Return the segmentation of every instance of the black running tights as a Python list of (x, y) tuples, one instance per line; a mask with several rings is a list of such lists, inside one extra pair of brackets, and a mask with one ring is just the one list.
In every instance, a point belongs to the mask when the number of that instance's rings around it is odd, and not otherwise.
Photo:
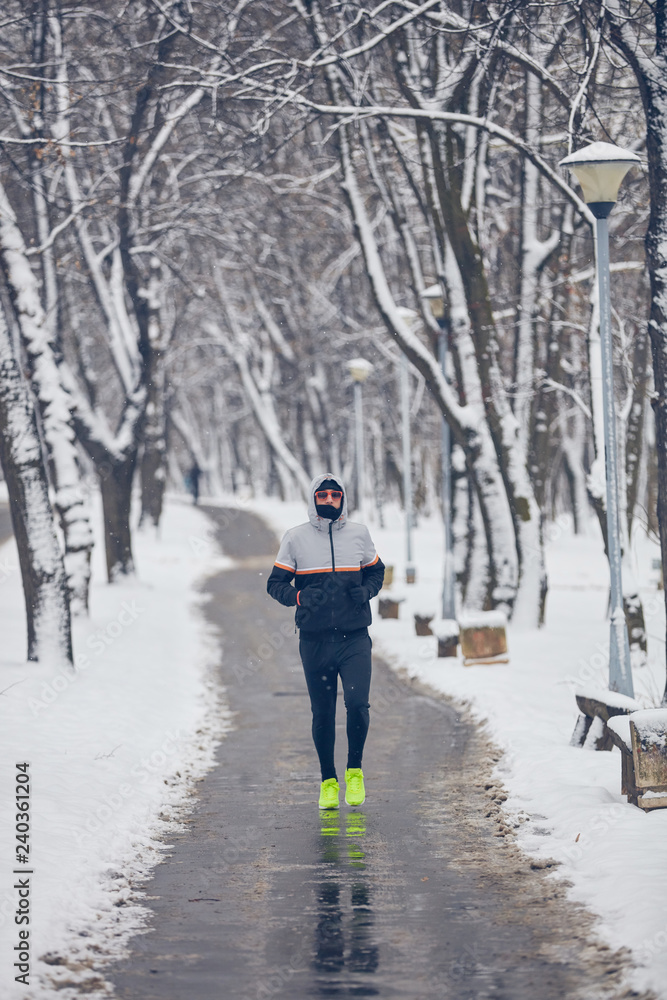
[(369, 726), (369, 695), (371, 676), (371, 640), (367, 633), (340, 641), (316, 641), (300, 638), (299, 647), (312, 708), (312, 733), (320, 764), (323, 781), (337, 776), (334, 761), (335, 721), (338, 675), (341, 678), (347, 715), (348, 768), (361, 768), (364, 746)]

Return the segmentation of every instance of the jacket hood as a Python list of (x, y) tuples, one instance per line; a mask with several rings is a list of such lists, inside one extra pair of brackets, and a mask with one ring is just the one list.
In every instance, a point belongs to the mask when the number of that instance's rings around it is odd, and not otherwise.
[[(341, 477), (330, 472), (326, 472), (315, 477), (310, 484), (308, 507), (308, 516), (310, 523), (319, 530), (328, 531), (329, 524), (333, 523), (333, 530), (340, 530), (346, 522), (348, 509), (347, 504), (347, 492)], [(343, 493), (342, 509), (339, 517), (333, 522), (318, 515), (316, 508), (314, 494), (321, 484), (328, 479), (333, 479), (339, 484)]]

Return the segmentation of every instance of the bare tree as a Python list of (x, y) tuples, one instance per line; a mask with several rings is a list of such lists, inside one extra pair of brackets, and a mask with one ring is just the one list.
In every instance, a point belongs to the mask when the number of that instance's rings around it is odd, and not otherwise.
[(26, 606), (28, 660), (72, 664), (72, 645), (66, 572), (56, 534), (34, 408), (28, 387), (23, 379), (3, 308), (0, 303), (0, 460), (8, 488), (13, 529), (16, 538)]

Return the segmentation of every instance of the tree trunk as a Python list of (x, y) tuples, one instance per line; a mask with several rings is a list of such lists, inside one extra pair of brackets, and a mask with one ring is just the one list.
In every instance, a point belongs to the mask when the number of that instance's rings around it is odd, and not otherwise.
[(485, 543), (484, 526), (477, 497), (472, 481), (468, 476), (467, 507), (467, 546), (465, 558), (461, 598), (463, 607), (470, 610), (492, 610), (489, 587), (488, 549)]
[[(73, 611), (87, 613), (91, 554), (94, 542), (90, 521), (87, 491), (83, 486), (68, 395), (62, 383), (61, 369), (47, 315), (41, 303), (39, 287), (26, 254), (25, 240), (18, 226), (16, 216), (2, 185), (0, 185), (0, 261), (30, 365), (32, 382), (35, 388), (55, 491), (55, 504), (65, 544), (65, 563)], [(52, 301), (50, 307), (53, 312), (55, 306)]]
[(489, 599), (495, 607), (501, 607), (510, 614), (515, 600), (517, 581), (517, 562), (511, 515), (494, 448), (481, 405), (460, 406), (451, 388), (444, 378), (437, 360), (425, 347), (400, 316), (387, 280), (359, 186), (353, 161), (347, 126), (342, 126), (338, 134), (344, 187), (356, 233), (364, 257), (373, 295), (387, 327), (408, 359), (423, 376), (437, 404), (450, 425), (454, 437), (464, 450), (469, 471), (476, 485), (489, 551)]
[(163, 398), (158, 390), (154, 394), (152, 385), (149, 391), (149, 400), (145, 422), (143, 448), (140, 466), (141, 478), (141, 507), (140, 524), (150, 521), (156, 528), (161, 518), (166, 481), (166, 467), (167, 444), (164, 416)]
[[(538, 236), (540, 209), (540, 175), (535, 165), (525, 159), (522, 164), (521, 248), (520, 286), (515, 341), (515, 390), (514, 411), (518, 424), (518, 433), (524, 453), (529, 453), (534, 424), (540, 412), (533, 407), (535, 382), (538, 300), (541, 274), (545, 264), (557, 245), (562, 245), (562, 233), (554, 229), (547, 241), (541, 241)], [(531, 73), (526, 74), (526, 116), (525, 139), (534, 149), (539, 149), (543, 123), (541, 82)], [(533, 476), (533, 484), (540, 509), (544, 510), (544, 496), (539, 501), (539, 488)]]
[(496, 334), (487, 280), (481, 251), (473, 239), (461, 201), (461, 178), (458, 166), (459, 150), (453, 130), (425, 126), (431, 144), (436, 190), (440, 205), (440, 217), (445, 221), (448, 236), (462, 279), (473, 338), (486, 416), (513, 521), (513, 533), (519, 568), (519, 584), (513, 606), (513, 620), (523, 627), (537, 627), (540, 622), (540, 595), (544, 589), (546, 576), (541, 525), (541, 516), (527, 470), (527, 455), (516, 420), (509, 407), (498, 368)]
[(64, 564), (56, 535), (53, 514), (49, 501), (47, 476), (43, 461), (33, 403), (16, 358), (4, 315), (0, 306), (0, 458), (8, 487), (13, 528), (17, 544), (26, 606), (28, 661), (45, 660), (72, 665), (71, 625), (67, 583)]
[(589, 507), (588, 495), (586, 489), (586, 478), (584, 466), (585, 435), (584, 414), (578, 410), (571, 416), (572, 430), (564, 432), (562, 442), (563, 466), (568, 485), (568, 489), (573, 518), (573, 528), (575, 536), (585, 533), (586, 523)]
[(658, 504), (658, 469), (655, 434), (655, 423), (653, 409), (646, 408), (645, 414), (646, 420), (645, 432), (647, 443), (647, 474), (646, 493), (647, 531), (659, 538), (660, 532), (657, 514)]
[(132, 551), (130, 518), (131, 512), (132, 486), (137, 456), (136, 449), (127, 458), (97, 468), (102, 498), (105, 533), (105, 545), (108, 581), (112, 583), (122, 576), (132, 575), (135, 571)]
[(626, 512), (628, 538), (632, 538), (633, 521), (639, 499), (640, 489), (645, 479), (644, 472), (646, 465), (646, 449), (644, 437), (645, 417), (645, 403), (650, 376), (648, 372), (648, 338), (646, 329), (642, 326), (635, 331), (632, 364), (633, 383), (631, 408), (627, 423), (625, 458), (625, 470), (627, 497), (627, 508)]

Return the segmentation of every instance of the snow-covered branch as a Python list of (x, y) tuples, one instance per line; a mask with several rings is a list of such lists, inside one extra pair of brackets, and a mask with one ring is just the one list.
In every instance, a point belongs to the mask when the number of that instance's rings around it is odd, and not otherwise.
[(457, 112), (447, 112), (436, 109), (409, 108), (386, 105), (364, 105), (354, 106), (343, 104), (324, 104), (308, 99), (303, 94), (293, 93), (290, 96), (294, 103), (326, 115), (335, 115), (341, 119), (337, 127), (348, 122), (355, 122), (368, 118), (404, 118), (417, 121), (442, 122), (467, 125), (483, 130), (504, 141), (507, 145), (521, 153), (536, 166), (540, 173), (570, 201), (579, 214), (593, 227), (594, 217), (588, 207), (568, 184), (557, 174), (555, 170), (522, 139), (511, 131), (486, 119)]

